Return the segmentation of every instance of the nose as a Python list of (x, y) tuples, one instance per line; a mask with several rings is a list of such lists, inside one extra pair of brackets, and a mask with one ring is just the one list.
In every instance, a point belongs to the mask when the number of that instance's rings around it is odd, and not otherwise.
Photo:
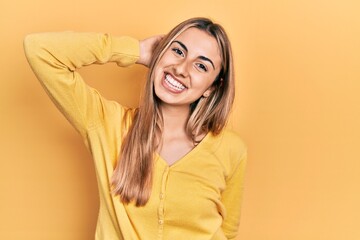
[(174, 65), (175, 74), (182, 77), (187, 77), (188, 75), (188, 64), (186, 60), (182, 60), (184, 61), (181, 61)]

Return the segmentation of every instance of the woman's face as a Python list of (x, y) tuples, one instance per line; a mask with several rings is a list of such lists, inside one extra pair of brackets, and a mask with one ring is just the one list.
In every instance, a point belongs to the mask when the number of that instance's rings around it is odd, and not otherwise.
[(154, 69), (155, 76), (154, 81), (154, 85), (155, 93), (162, 102), (161, 104), (178, 105), (176, 106), (189, 105), (194, 102), (202, 96), (208, 96), (212, 90), (211, 86), (221, 70), (221, 58), (219, 48), (216, 39), (204, 31), (193, 27), (186, 30), (172, 41), (168, 49), (166, 50)]

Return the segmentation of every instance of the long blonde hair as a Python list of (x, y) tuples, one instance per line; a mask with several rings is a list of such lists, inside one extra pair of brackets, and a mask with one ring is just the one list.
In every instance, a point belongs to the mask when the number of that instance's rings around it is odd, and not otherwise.
[[(112, 179), (113, 194), (120, 196), (120, 200), (126, 204), (134, 201), (137, 206), (144, 206), (147, 202), (151, 194), (153, 170), (153, 164), (156, 150), (161, 141), (161, 136), (163, 125), (163, 120), (160, 105), (160, 101), (155, 94), (153, 86), (154, 78), (154, 70), (157, 64), (174, 39), (187, 29), (194, 27), (204, 31), (216, 39), (221, 53), (222, 65), (221, 71), (213, 83), (213, 90), (208, 98), (202, 97), (190, 105), (190, 114), (186, 128), (186, 132), (196, 145), (198, 135), (210, 132), (215, 135), (219, 134), (225, 125), (233, 103), (235, 90), (232, 52), (229, 40), (223, 28), (219, 25), (206, 18), (191, 18), (179, 24), (166, 35), (154, 50), (144, 91), (139, 107), (132, 114), (132, 121), (124, 137), (118, 162), (113, 174)], [(124, 121), (130, 117), (125, 116)]]

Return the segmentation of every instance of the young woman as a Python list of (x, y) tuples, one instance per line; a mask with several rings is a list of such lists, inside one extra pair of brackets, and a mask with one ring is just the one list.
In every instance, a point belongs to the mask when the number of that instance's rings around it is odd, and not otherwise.
[[(234, 99), (234, 78), (231, 48), (227, 35), (221, 26), (205, 18), (193, 18), (179, 24), (165, 36), (157, 36), (146, 39), (140, 42), (130, 37), (117, 37), (105, 34), (64, 32), (35, 34), (27, 36), (24, 42), (27, 59), (36, 75), (56, 105), (82, 136), (94, 159), (100, 195), (100, 208), (96, 233), (96, 239), (110, 240), (115, 239), (192, 239), (236, 239), (239, 223), (244, 171), (246, 160), (246, 149), (240, 138), (233, 132), (224, 128)], [(109, 62), (114, 62), (123, 67), (136, 63), (150, 67), (140, 106), (134, 110), (105, 99), (95, 90), (85, 84), (76, 69), (91, 64), (103, 64)]]

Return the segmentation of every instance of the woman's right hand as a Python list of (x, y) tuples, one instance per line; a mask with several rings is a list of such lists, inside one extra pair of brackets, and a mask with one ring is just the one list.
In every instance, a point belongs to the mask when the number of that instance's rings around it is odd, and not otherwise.
[(140, 45), (140, 54), (139, 58), (136, 63), (141, 64), (147, 67), (149, 67), (150, 62), (152, 57), (153, 52), (156, 46), (157, 46), (164, 36), (165, 35), (155, 35), (157, 36), (153, 36), (140, 41), (139, 43)]

